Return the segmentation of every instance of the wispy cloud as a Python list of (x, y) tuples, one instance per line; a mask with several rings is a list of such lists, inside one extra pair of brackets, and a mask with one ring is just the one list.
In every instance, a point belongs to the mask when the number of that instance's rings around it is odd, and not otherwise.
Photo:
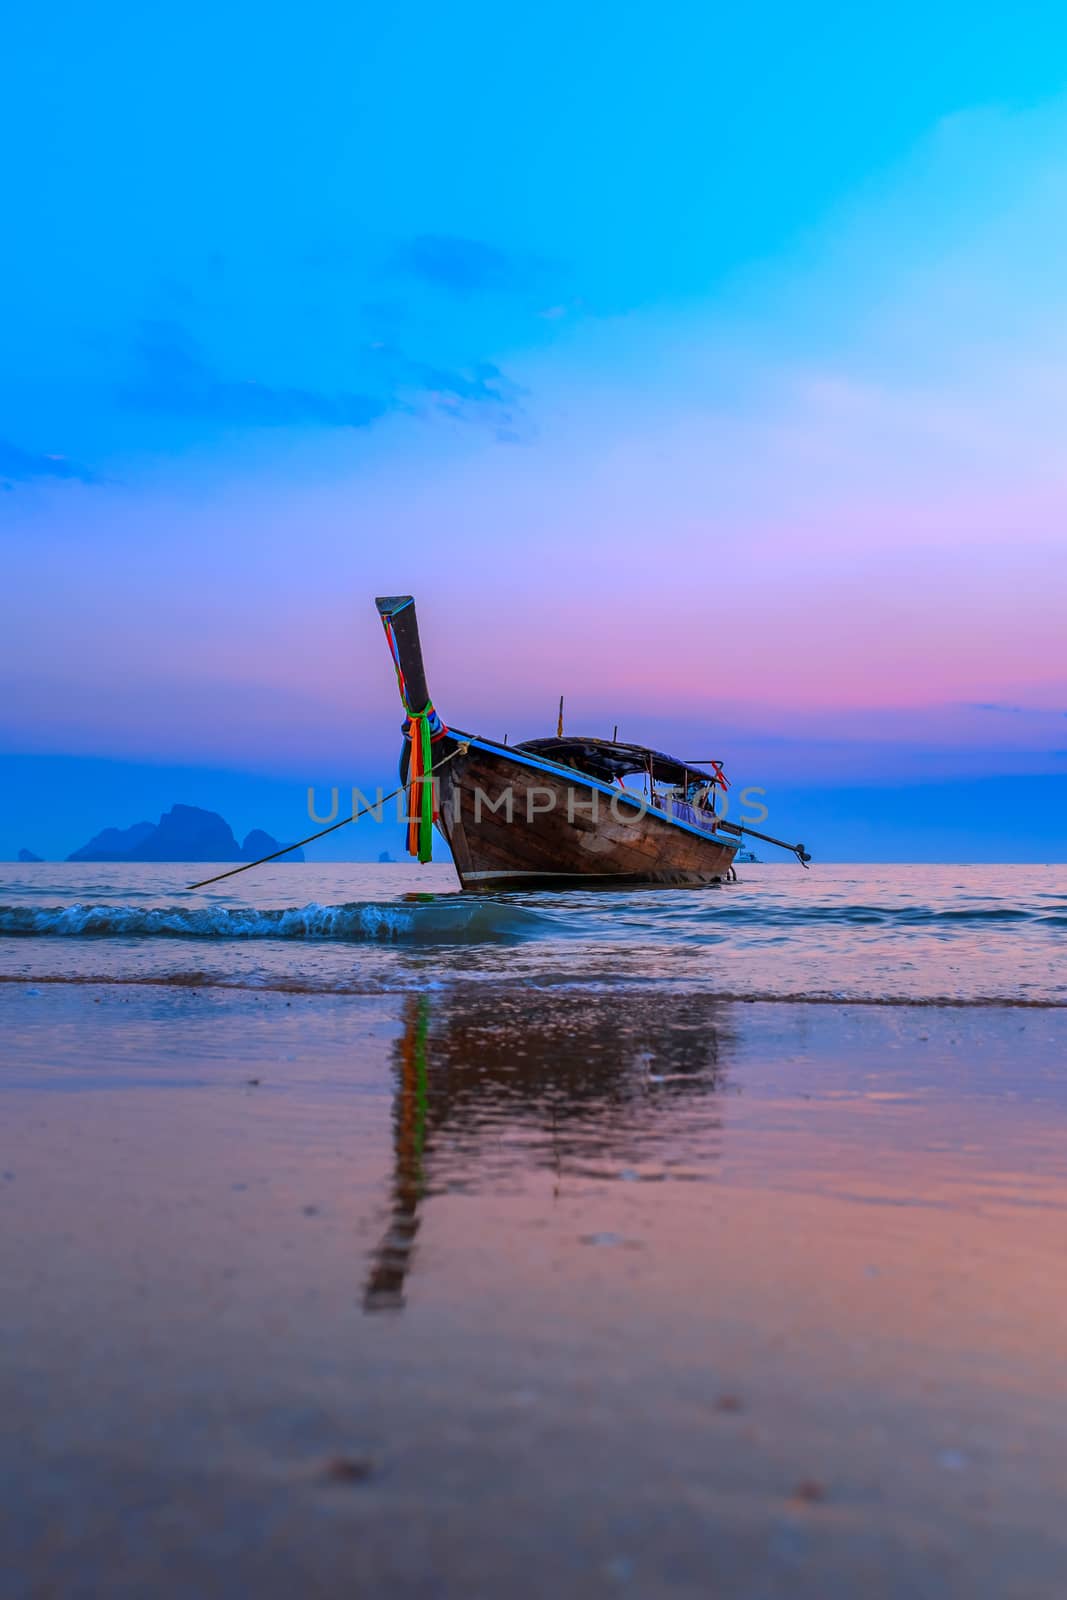
[(93, 484), (100, 481), (96, 474), (86, 467), (57, 454), (38, 454), (26, 451), (6, 440), (0, 438), (0, 484), (10, 488), (15, 483), (49, 478)]
[[(992, 702), (965, 702), (965, 708), (978, 711), (1014, 715), (1037, 715), (1046, 716), (1050, 714), (1050, 710), (1049, 706), (1034, 705), (1030, 706), (1006, 703)], [(1067, 716), (1067, 712), (1052, 712), (1051, 714)]]
[(197, 341), (182, 325), (171, 321), (152, 321), (139, 324), (134, 345), (133, 374), (120, 391), (124, 403), (144, 412), (245, 427), (317, 426), (327, 428), (368, 428), (388, 414), (439, 415), (457, 422), (489, 427), (499, 440), (509, 442), (519, 437), (527, 424), (522, 403), (524, 391), (495, 364), (483, 361), (456, 368), (416, 359), (382, 340), (369, 346), (373, 361), (359, 390), (330, 391), (302, 387), (274, 386), (250, 379), (224, 377), (207, 358)]
[(419, 401), (456, 420), (491, 425), (500, 442), (519, 442), (528, 424), (523, 405), (525, 391), (492, 363), (481, 362), (462, 372), (415, 361), (403, 361), (407, 379), (417, 391)]
[(535, 276), (533, 262), (482, 241), (449, 235), (423, 234), (405, 243), (396, 253), (395, 262), (400, 269), (427, 283), (464, 297), (478, 293), (511, 291), (527, 287)]
[(364, 393), (345, 391), (333, 393), (297, 387), (273, 386), (250, 379), (232, 379), (219, 374), (206, 360), (196, 340), (181, 325), (166, 320), (140, 323), (135, 344), (135, 371), (121, 391), (124, 402), (144, 411), (204, 418), (236, 426), (286, 426), (306, 424), (340, 428), (364, 428), (374, 423), (390, 408), (386, 400)]

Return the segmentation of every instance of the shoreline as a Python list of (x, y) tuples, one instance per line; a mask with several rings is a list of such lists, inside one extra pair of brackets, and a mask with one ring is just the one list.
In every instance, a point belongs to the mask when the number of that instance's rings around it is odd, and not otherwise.
[(223, 991), (229, 993), (305, 995), (310, 997), (368, 999), (427, 993), (575, 994), (621, 993), (631, 997), (643, 992), (699, 998), (724, 1004), (795, 1005), (931, 1009), (1067, 1011), (1067, 1000), (996, 995), (969, 996), (855, 995), (842, 992), (810, 992), (732, 991), (697, 986), (691, 981), (621, 976), (599, 979), (550, 978), (504, 980), (495, 975), (483, 978), (460, 978), (428, 985), (417, 981), (360, 987), (332, 982), (316, 986), (305, 979), (288, 981), (276, 977), (267, 981), (240, 980), (198, 972), (138, 975), (24, 974), (0, 973), (0, 986), (45, 986)]

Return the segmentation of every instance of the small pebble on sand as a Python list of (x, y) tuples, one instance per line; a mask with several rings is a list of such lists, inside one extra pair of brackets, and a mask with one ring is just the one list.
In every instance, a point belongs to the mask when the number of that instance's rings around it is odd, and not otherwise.
[(373, 1474), (373, 1463), (367, 1458), (344, 1456), (335, 1456), (326, 1463), (324, 1476), (330, 1481), (335, 1482), (353, 1483), (365, 1481)]

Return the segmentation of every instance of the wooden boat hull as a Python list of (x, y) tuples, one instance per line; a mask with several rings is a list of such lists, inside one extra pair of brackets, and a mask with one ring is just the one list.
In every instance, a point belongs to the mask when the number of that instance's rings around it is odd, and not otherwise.
[(468, 738), (453, 731), (434, 747), (434, 765), (452, 755), (439, 774), (439, 828), (448, 843), (464, 890), (654, 885), (699, 886), (729, 879), (739, 840), (690, 827), (643, 805), (640, 798), (572, 771), (481, 739), (471, 739), (465, 752), (460, 747)]

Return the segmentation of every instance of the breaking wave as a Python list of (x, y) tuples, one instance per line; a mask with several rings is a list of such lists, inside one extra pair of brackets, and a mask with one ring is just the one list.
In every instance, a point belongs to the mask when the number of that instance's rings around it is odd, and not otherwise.
[(83, 937), (137, 939), (272, 940), (404, 943), (464, 943), (505, 942), (537, 936), (547, 919), (527, 908), (490, 902), (458, 899), (420, 904), (362, 902), (337, 905), (310, 904), (279, 909), (112, 906), (76, 904), (64, 907), (0, 906), (0, 937)]

